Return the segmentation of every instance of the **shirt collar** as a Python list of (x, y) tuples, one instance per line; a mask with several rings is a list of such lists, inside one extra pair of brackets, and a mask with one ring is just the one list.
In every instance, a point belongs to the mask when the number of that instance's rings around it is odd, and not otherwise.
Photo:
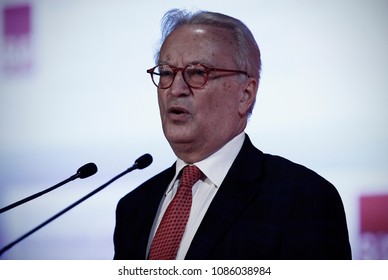
[[(192, 165), (196, 165), (202, 172), (215, 186), (217, 188), (220, 186), (226, 176), (226, 175), (238, 154), (242, 146), (245, 139), (245, 132), (242, 132), (226, 144), (219, 150), (203, 160), (195, 163)], [(187, 165), (189, 165), (182, 160), (178, 158), (176, 164), (176, 171), (175, 176), (173, 181), (175, 181), (178, 175), (183, 168)]]

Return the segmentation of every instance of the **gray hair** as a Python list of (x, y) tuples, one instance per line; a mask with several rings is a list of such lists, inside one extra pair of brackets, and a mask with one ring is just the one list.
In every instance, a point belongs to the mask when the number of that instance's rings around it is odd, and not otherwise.
[[(228, 30), (234, 38), (233, 52), (234, 54), (234, 61), (239, 69), (247, 72), (250, 77), (260, 80), (261, 64), (260, 51), (252, 33), (243, 22), (235, 18), (219, 13), (205, 11), (189, 12), (185, 10), (174, 9), (167, 12), (162, 19), (161, 24), (162, 35), (161, 42), (161, 47), (165, 40), (171, 32), (180, 27), (186, 25), (208, 25)], [(156, 63), (158, 63), (160, 56), (160, 47), (155, 56)], [(250, 115), (253, 108), (253, 105), (249, 113)]]
[[(237, 66), (240, 70), (247, 71), (250, 77), (260, 80), (261, 65), (260, 52), (259, 48), (252, 33), (243, 22), (235, 18), (219, 13), (200, 11), (192, 13), (185, 10), (174, 9), (167, 12), (162, 19), (162, 33), (161, 46), (169, 34), (179, 27), (186, 25), (198, 25), (196, 24), (208, 25), (228, 30), (234, 38), (234, 59)], [(156, 62), (159, 62), (160, 52), (160, 48), (155, 57)]]

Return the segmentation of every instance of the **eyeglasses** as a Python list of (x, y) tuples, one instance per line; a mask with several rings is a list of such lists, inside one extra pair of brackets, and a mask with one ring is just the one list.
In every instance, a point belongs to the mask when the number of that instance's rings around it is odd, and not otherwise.
[[(156, 87), (160, 89), (167, 89), (172, 85), (176, 75), (179, 72), (181, 72), (184, 80), (189, 87), (196, 89), (203, 87), (209, 80), (209, 74), (212, 72), (223, 72), (237, 74), (243, 74), (249, 76), (247, 72), (238, 70), (233, 70), (217, 68), (209, 67), (202, 64), (190, 64), (182, 68), (169, 65), (170, 64), (160, 64), (146, 71), (151, 75), (152, 80)], [(222, 76), (214, 76), (214, 78), (220, 77)]]

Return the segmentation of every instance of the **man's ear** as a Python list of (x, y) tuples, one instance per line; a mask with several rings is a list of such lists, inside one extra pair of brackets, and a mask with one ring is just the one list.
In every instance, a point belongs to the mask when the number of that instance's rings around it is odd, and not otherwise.
[(249, 111), (255, 102), (256, 97), (258, 88), (258, 82), (256, 79), (252, 78), (248, 78), (242, 85), (242, 93), (240, 101), (239, 112), (240, 115), (247, 115)]

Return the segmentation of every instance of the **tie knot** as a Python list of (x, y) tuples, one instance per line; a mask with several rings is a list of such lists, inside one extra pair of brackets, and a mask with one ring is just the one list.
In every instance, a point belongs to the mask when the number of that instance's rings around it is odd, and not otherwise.
[(184, 167), (181, 180), (181, 184), (184, 185), (191, 187), (201, 178), (202, 174), (201, 170), (197, 167), (195, 165), (192, 165)]

